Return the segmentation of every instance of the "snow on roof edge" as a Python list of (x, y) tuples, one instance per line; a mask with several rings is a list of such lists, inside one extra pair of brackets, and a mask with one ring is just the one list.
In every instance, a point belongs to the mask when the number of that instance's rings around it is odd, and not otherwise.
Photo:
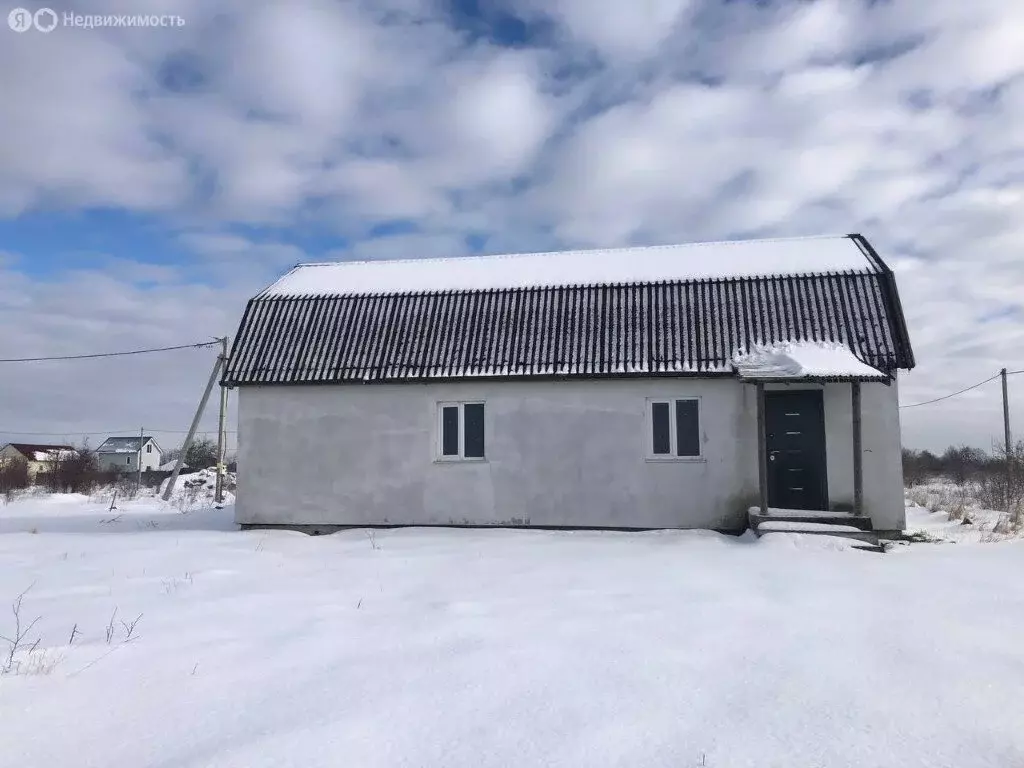
[(787, 242), (800, 242), (814, 240), (833, 240), (850, 238), (849, 234), (833, 234), (786, 237), (742, 239), (700, 241), (639, 246), (624, 246), (597, 248), (573, 248), (557, 250), (513, 252), (490, 254), (476, 254), (465, 256), (428, 257), (422, 258), (413, 257), (394, 259), (367, 259), (332, 261), (299, 262), (288, 273), (304, 267), (333, 266), (339, 264), (352, 265), (363, 265), (385, 263), (430, 263), (475, 260), (494, 260), (536, 256), (554, 256), (567, 253), (621, 253), (629, 251), (652, 251), (656, 250), (708, 246), (756, 244)]
[(744, 379), (765, 381), (794, 379), (851, 379), (871, 381), (886, 381), (890, 376), (859, 359), (848, 345), (838, 342), (806, 341), (788, 341), (756, 346), (750, 350), (737, 350), (733, 356), (733, 364), (738, 375)]
[[(713, 241), (606, 248), (578, 249), (440, 257), (327, 261), (314, 261), (298, 263), (257, 294), (254, 298), (314, 297), (462, 292), (552, 287), (581, 287), (599, 285), (650, 284), (688, 280), (701, 281), (732, 279), (755, 279), (778, 276), (824, 275), (875, 272), (885, 268), (884, 262), (862, 245), (855, 233), (755, 239)], [(570, 259), (585, 256), (643, 256), (692, 248), (818, 242), (849, 241), (851, 249), (859, 255), (859, 264), (847, 263), (841, 266), (825, 263), (819, 268), (808, 267), (790, 268), (767, 265), (763, 269), (755, 268), (715, 271), (689, 276), (670, 274), (660, 277), (635, 277), (623, 275), (616, 279), (583, 276), (578, 281), (554, 278), (510, 281), (506, 286), (501, 282), (485, 285), (457, 285), (442, 287), (436, 285), (362, 288), (357, 285), (347, 290), (327, 285), (313, 289), (298, 287), (288, 287), (289, 281), (309, 268), (333, 268), (356, 271), (362, 268), (392, 268), (403, 265), (429, 268), (433, 265), (452, 264), (461, 266), (504, 265), (515, 259), (552, 258), (552, 267), (556, 258)]]

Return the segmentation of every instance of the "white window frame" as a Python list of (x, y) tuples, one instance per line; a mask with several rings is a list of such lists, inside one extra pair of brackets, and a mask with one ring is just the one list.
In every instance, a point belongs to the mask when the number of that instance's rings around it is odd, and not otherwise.
[[(486, 401), (480, 400), (467, 400), (465, 401), (441, 401), (436, 404), (436, 427), (435, 452), (435, 461), (447, 463), (452, 462), (486, 462), (488, 434)], [(484, 407), (484, 457), (465, 457), (465, 419), (464, 410), (466, 405), (480, 405)], [(458, 443), (458, 455), (444, 455), (443, 450), (443, 415), (446, 407), (457, 407), (459, 416), (457, 429)]]
[[(673, 395), (662, 397), (647, 397), (645, 408), (645, 431), (644, 435), (646, 460), (653, 462), (705, 462), (704, 454), (702, 397), (698, 396), (688, 396)], [(677, 427), (675, 415), (675, 401), (693, 401), (697, 402), (698, 424), (698, 454), (694, 456), (677, 456), (678, 443), (677, 438)], [(669, 432), (670, 454), (655, 454), (653, 446), (653, 407), (654, 403), (667, 403), (669, 407)]]

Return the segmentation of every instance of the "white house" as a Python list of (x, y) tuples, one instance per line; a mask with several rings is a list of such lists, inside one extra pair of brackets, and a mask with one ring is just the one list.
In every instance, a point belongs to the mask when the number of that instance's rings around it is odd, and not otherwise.
[[(143, 472), (160, 469), (161, 461), (161, 450), (153, 437), (126, 436), (122, 437), (110, 437), (97, 448), (96, 452), (100, 468), (104, 470), (113, 470), (121, 472), (137, 472), (141, 460), (141, 467)], [(140, 439), (143, 446), (140, 452)]]
[(846, 515), (877, 531), (902, 530), (904, 522), (897, 373), (915, 365), (893, 274), (862, 235), (840, 237), (718, 243), (524, 255), (300, 265), (248, 302), (222, 383), (240, 390), (237, 522), (246, 527), (285, 526), (317, 532), (358, 525), (470, 525), (621, 528), (746, 528), (750, 507), (798, 510), (801, 515)]
[(77, 456), (77, 452), (71, 445), (57, 444), (43, 444), (9, 443), (0, 448), (0, 466), (6, 461), (24, 461), (27, 465), (29, 478), (34, 479), (38, 474), (50, 471), (57, 461)]

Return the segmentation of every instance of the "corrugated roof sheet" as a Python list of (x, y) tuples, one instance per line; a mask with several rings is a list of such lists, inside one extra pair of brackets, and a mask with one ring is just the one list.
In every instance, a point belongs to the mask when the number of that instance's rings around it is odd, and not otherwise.
[(630, 284), (295, 296), (263, 292), (249, 303), (236, 337), (223, 383), (230, 385), (400, 381), (480, 377), (605, 376), (668, 374), (731, 374), (735, 352), (775, 342), (812, 340), (844, 343), (862, 362), (887, 373), (914, 365), (892, 273), (861, 237), (851, 236), (868, 266), (861, 272), (719, 279), (678, 280)]

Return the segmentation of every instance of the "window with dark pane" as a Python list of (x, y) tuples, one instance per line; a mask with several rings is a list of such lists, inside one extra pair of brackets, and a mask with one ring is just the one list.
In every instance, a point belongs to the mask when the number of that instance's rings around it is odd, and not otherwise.
[(682, 457), (695, 457), (700, 455), (700, 439), (698, 401), (694, 399), (675, 401), (676, 436), (677, 448), (676, 455)]
[(484, 458), (484, 448), (485, 437), (484, 418), (484, 404), (480, 403), (464, 404), (464, 458)]
[(652, 451), (654, 455), (671, 455), (669, 402), (655, 402), (651, 404), (652, 410), (652, 420), (653, 442)]
[(442, 456), (459, 456), (459, 437), (458, 433), (459, 425), (459, 408), (455, 405), (443, 407), (442, 411), (441, 426), (442, 431), (441, 440)]

